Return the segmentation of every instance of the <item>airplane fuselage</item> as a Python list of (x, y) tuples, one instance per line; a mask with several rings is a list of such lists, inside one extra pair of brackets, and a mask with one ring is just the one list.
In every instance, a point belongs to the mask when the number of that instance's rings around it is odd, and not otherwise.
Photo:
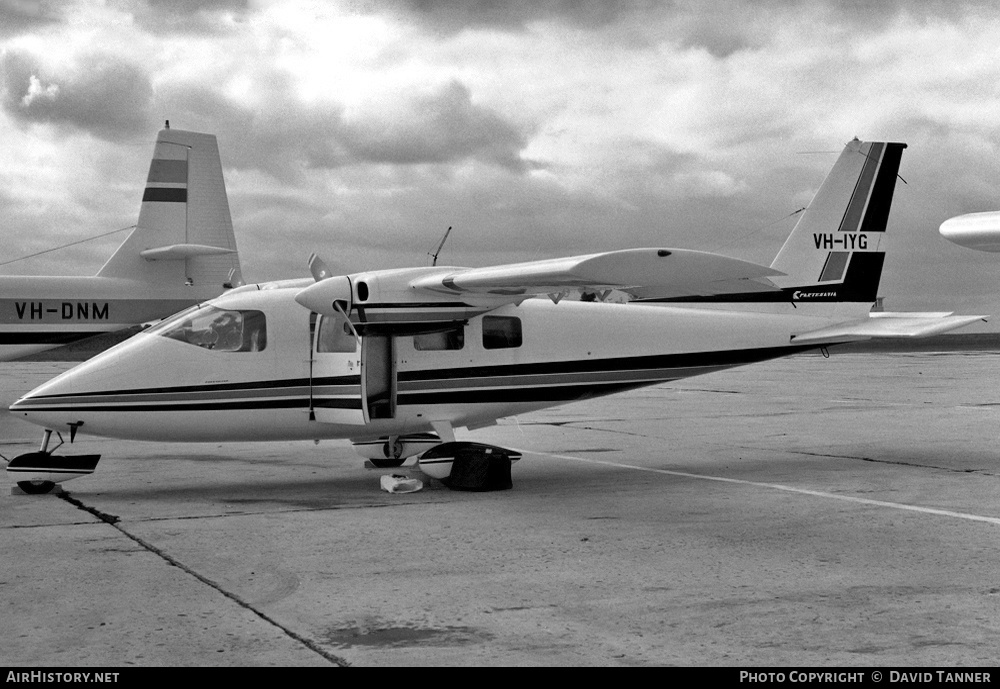
[[(47, 383), (11, 407), (15, 415), (55, 431), (76, 425), (81, 433), (139, 440), (202, 441), (344, 438), (361, 439), (423, 432), (442, 422), (454, 428), (486, 426), (503, 417), (770, 359), (817, 347), (791, 344), (791, 336), (827, 325), (827, 318), (677, 307), (588, 303), (531, 299), (503, 307), (432, 334), (355, 337), (343, 324), (311, 313), (294, 302), (295, 288), (233, 292), (154, 328), (140, 334)], [(222, 331), (206, 333), (209, 316), (238, 314), (243, 339), (226, 344)]]
[[(186, 307), (219, 296), (234, 285), (243, 284), (216, 138), (212, 135), (165, 128), (158, 133), (136, 224), (95, 276), (0, 276), (0, 361), (11, 360), (109, 332), (123, 331), (165, 318)], [(102, 338), (99, 346), (106, 347), (107, 339)]]
[(11, 360), (71, 343), (89, 337), (160, 319), (216, 295), (218, 290), (188, 288), (181, 284), (169, 289), (142, 281), (102, 277), (0, 276), (0, 361)]

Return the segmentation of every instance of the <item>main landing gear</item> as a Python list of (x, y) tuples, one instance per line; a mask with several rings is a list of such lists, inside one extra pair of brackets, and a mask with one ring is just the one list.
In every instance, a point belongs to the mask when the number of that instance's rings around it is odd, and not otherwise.
[(482, 443), (455, 441), (440, 444), (424, 453), (417, 460), (422, 471), (429, 476), (436, 478), (449, 488), (456, 490), (481, 492), (508, 489), (512, 488), (511, 465), (521, 457), (520, 452)]
[(456, 441), (444, 442), (438, 433), (426, 432), (354, 442), (354, 449), (369, 460), (374, 467), (382, 469), (400, 467), (409, 457), (418, 456), (417, 464), (423, 473), (432, 478), (439, 480), (446, 486), (454, 490), (471, 491), (488, 491), (510, 489), (512, 485), (511, 474), (511, 465), (522, 457), (517, 451), (481, 443)]
[(353, 443), (354, 448), (357, 453), (366, 458), (377, 468), (393, 468), (400, 467), (409, 458), (424, 452), (442, 442), (440, 437), (434, 433), (426, 432), (386, 437), (365, 441), (357, 441)]
[[(50, 450), (49, 445), (53, 431), (46, 429), (39, 451), (26, 453), (9, 460), (6, 470), (15, 480), (18, 487), (26, 494), (41, 494), (50, 493), (57, 483), (93, 473), (101, 455), (55, 456), (54, 452), (64, 444), (61, 434), (57, 432), (59, 443)], [(70, 443), (74, 439), (76, 431), (82, 423), (70, 424)]]

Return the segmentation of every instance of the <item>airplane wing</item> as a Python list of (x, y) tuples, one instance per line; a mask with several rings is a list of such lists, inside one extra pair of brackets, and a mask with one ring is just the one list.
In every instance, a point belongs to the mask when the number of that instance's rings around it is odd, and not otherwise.
[(523, 296), (554, 294), (571, 289), (641, 291), (644, 295), (711, 288), (712, 283), (746, 280), (783, 274), (768, 267), (712, 253), (680, 249), (659, 249), (643, 248), (480, 268), (454, 269), (449, 272), (438, 272), (415, 279), (409, 284), (413, 289), (448, 294), (512, 295)]
[(796, 344), (817, 343), (832, 343), (852, 341), (863, 339), (911, 338), (920, 338), (947, 332), (980, 320), (985, 321), (988, 317), (979, 315), (957, 316), (947, 312), (938, 313), (875, 312), (866, 320), (844, 323), (792, 336), (792, 342)]
[(297, 293), (295, 299), (302, 306), (322, 315), (348, 314), (360, 331), (369, 332), (375, 329), (397, 333), (432, 329), (446, 323), (466, 320), (506, 304), (519, 302), (530, 297), (547, 295), (556, 303), (573, 290), (595, 291), (603, 298), (611, 289), (646, 297), (676, 294), (702, 294), (735, 289), (734, 285), (783, 274), (768, 267), (711, 253), (690, 250), (645, 248), (625, 250), (480, 268), (434, 267), (383, 270), (331, 277), (324, 263), (315, 256), (310, 259), (310, 267), (316, 282)]

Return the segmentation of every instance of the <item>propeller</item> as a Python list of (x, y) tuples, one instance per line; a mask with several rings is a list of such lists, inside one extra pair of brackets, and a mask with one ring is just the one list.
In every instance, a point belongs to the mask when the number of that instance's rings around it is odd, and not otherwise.
[(351, 302), (352, 291), (350, 279), (346, 276), (331, 277), (331, 273), (327, 265), (316, 253), (312, 253), (308, 260), (308, 266), (316, 284), (302, 290), (295, 297), (296, 302), (312, 311), (326, 316), (341, 315), (357, 341), (360, 342), (360, 336), (350, 319), (349, 312), (352, 307)]
[(347, 317), (352, 308), (352, 287), (350, 279), (346, 276), (332, 276), (330, 270), (326, 264), (317, 254), (313, 253), (309, 256), (308, 264), (310, 272), (316, 283), (300, 291), (295, 297), (296, 302), (314, 312), (325, 315), (342, 315)]
[(323, 280), (331, 276), (331, 272), (326, 264), (316, 253), (312, 253), (308, 260), (308, 266), (311, 274), (316, 282)]

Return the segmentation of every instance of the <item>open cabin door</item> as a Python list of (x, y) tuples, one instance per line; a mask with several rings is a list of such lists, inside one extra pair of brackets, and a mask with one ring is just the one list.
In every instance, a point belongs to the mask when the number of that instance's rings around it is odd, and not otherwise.
[(343, 316), (321, 316), (311, 314), (312, 342), (310, 393), (310, 418), (323, 423), (362, 425), (376, 419), (390, 419), (395, 417), (396, 401), (396, 370), (393, 337), (380, 335), (366, 335), (358, 340)]
[(362, 385), (361, 345), (342, 316), (319, 316), (311, 314), (310, 319), (312, 338), (310, 389), (310, 418), (323, 423), (354, 425), (363, 425), (367, 422), (363, 406)]
[(396, 404), (396, 374), (394, 344), (392, 336), (378, 335), (364, 335), (362, 339), (362, 395), (365, 401), (365, 409), (368, 420), (395, 418)]

